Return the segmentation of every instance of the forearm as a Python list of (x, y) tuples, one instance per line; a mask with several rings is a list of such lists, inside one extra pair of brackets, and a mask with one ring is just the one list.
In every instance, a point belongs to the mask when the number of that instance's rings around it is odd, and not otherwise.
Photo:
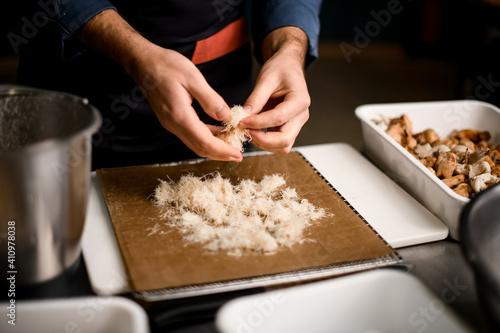
[(279, 28), (269, 33), (264, 39), (262, 43), (262, 53), (263, 61), (265, 62), (274, 56), (287, 56), (289, 59), (303, 67), (305, 66), (305, 61), (308, 48), (308, 38), (305, 32), (299, 28), (291, 26)]
[(76, 36), (80, 41), (101, 54), (112, 59), (121, 65), (131, 76), (135, 78), (137, 63), (154, 45), (146, 39), (132, 27), (114, 10), (109, 9), (101, 12), (88, 21), (77, 33)]

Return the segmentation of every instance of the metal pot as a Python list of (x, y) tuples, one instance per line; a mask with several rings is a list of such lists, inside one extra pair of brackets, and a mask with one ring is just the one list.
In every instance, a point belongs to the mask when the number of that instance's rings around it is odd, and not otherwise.
[(85, 99), (69, 94), (12, 86), (0, 86), (0, 261), (2, 269), (19, 284), (34, 284), (47, 281), (61, 274), (78, 261), (81, 251), (81, 239), (86, 213), (90, 186), (91, 138), (101, 125), (101, 117), (97, 110)]

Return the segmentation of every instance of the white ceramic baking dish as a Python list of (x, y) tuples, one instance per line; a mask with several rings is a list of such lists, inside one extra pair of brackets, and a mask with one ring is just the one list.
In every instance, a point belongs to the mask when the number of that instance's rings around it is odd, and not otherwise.
[(459, 218), (464, 205), (470, 200), (455, 193), (427, 169), (415, 158), (374, 123), (374, 120), (379, 119), (383, 116), (392, 118), (399, 117), (404, 114), (408, 115), (413, 125), (413, 132), (417, 133), (429, 128), (433, 128), (442, 139), (447, 136), (454, 130), (467, 128), (490, 131), (492, 137), (489, 143), (500, 144), (500, 111), (497, 107), (484, 102), (472, 100), (455, 101), (422, 102), (412, 103), (370, 104), (359, 106), (355, 111), (357, 118), (361, 121), (364, 147), (364, 151), (368, 157), (402, 187), (448, 226), (452, 238), (459, 240)]

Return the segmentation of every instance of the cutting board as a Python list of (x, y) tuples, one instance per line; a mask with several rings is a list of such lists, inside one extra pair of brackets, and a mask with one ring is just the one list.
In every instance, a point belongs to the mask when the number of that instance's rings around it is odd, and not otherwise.
[[(447, 227), (409, 196), (354, 149), (346, 144), (329, 144), (297, 148), (311, 163), (351, 204), (382, 236), (390, 244), (394, 246), (404, 246), (446, 238), (447, 233)], [(97, 180), (94, 175), (88, 217), (83, 239), (83, 252), (92, 285), (96, 293), (106, 295), (125, 292), (130, 290), (129, 283), (110, 221), (106, 206)]]

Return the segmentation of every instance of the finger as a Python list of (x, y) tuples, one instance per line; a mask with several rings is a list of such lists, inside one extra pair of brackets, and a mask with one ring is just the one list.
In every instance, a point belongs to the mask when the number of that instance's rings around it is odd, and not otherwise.
[(252, 136), (252, 143), (258, 147), (264, 150), (277, 154), (281, 154), (283, 155), (288, 153), (293, 145), (294, 141), (293, 139), (291, 140), (285, 139), (282, 134), (278, 132), (264, 131), (252, 129), (249, 134)]
[(250, 113), (255, 114), (259, 113), (265, 106), (269, 100), (275, 89), (275, 83), (270, 80), (259, 80), (259, 77), (252, 92), (245, 102), (244, 107), (251, 110)]
[(281, 126), (272, 129), (266, 132), (258, 129), (251, 129), (250, 134), (252, 138), (252, 143), (260, 148), (274, 153), (285, 154), (289, 152), (295, 141), (302, 127), (307, 121), (309, 117), (309, 113), (307, 109), (306, 110)]
[(303, 103), (298, 102), (293, 92), (286, 96), (283, 102), (277, 105), (274, 109), (244, 118), (240, 123), (240, 127), (244, 128), (255, 129), (271, 128), (272, 127), (280, 126), (292, 119), (309, 107)]
[(222, 126), (211, 125), (209, 124), (205, 124), (209, 129), (214, 136), (216, 136), (220, 134), (225, 130), (226, 130), (226, 127)]
[(171, 131), (175, 135), (188, 147), (199, 156), (215, 160), (234, 161), (240, 162), (243, 158), (240, 151), (230, 145), (215, 137), (212, 133), (211, 129), (201, 122), (193, 108), (189, 108), (183, 112), (184, 116), (177, 122), (175, 128)]
[(230, 114), (230, 108), (224, 100), (207, 82), (201, 73), (199, 71), (192, 74), (189, 80), (187, 89), (191, 94), (199, 103), (204, 111), (206, 113), (211, 117), (217, 120), (221, 121), (229, 118)]
[(211, 132), (202, 122), (201, 125), (192, 128), (198, 132), (192, 132), (186, 135), (180, 135), (180, 139), (194, 152), (199, 156), (208, 158), (213, 160), (232, 161), (240, 162), (243, 158), (241, 152), (235, 148), (214, 136)]

